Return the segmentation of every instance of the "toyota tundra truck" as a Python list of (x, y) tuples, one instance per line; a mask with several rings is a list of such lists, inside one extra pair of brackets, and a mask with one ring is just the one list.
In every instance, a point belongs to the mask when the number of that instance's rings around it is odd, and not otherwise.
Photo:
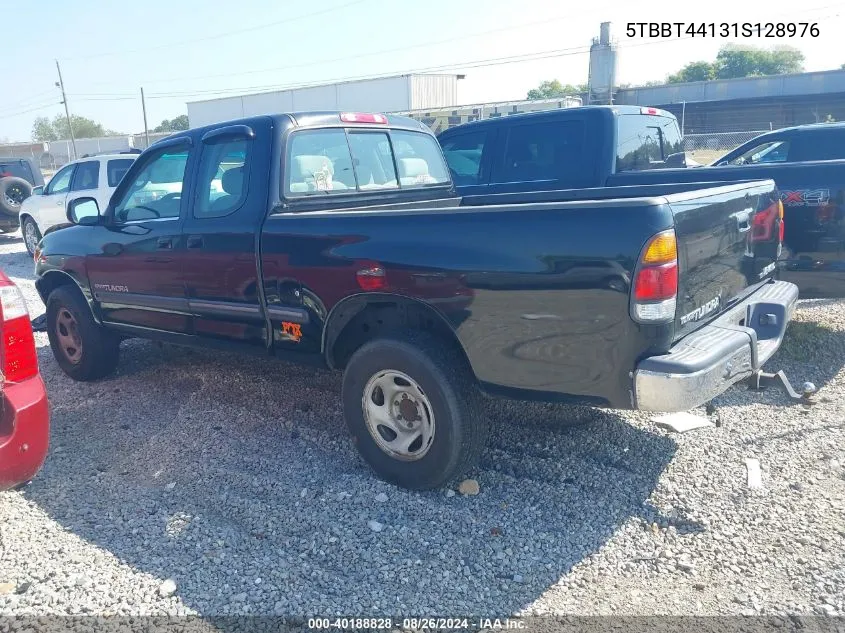
[[(348, 429), (363, 459), (384, 479), (414, 490), (438, 487), (466, 473), (477, 462), (489, 434), (481, 394), (651, 411), (683, 411), (707, 402), (742, 380), (760, 385), (764, 366), (780, 345), (799, 296), (795, 285), (776, 280), (784, 211), (772, 180), (718, 186), (644, 185), (580, 190), (538, 201), (506, 194), (473, 204), (458, 196), (435, 135), (411, 118), (368, 113), (312, 112), (253, 117), (180, 132), (145, 149), (128, 171), (104, 210), (90, 197), (68, 203), (68, 226), (48, 232), (35, 250), (36, 287), (47, 308), (47, 331), (55, 359), (66, 374), (78, 381), (101, 379), (116, 369), (121, 341), (132, 337), (258, 354), (343, 372), (341, 400)], [(169, 192), (155, 199), (143, 194), (151, 179)]]

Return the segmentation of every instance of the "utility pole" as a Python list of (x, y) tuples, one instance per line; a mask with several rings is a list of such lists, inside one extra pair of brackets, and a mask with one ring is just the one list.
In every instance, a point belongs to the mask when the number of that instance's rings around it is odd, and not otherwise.
[(144, 125), (146, 144), (147, 149), (150, 144), (145, 104), (144, 90), (142, 86), (140, 89), (141, 92), (142, 106)]
[(73, 159), (77, 159), (77, 154), (74, 135), (72, 127), (72, 123), (70, 115), (60, 68), (58, 60), (56, 60), (57, 72), (58, 70), (59, 81), (56, 85), (61, 89), (63, 101), (66, 113), (67, 121), (69, 128), (73, 150)]

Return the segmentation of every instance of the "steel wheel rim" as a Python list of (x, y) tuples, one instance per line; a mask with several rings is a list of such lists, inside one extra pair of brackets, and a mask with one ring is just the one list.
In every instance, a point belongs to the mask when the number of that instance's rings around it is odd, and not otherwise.
[(393, 458), (403, 461), (416, 461), (423, 458), (431, 448), (435, 433), (435, 421), (432, 406), (426, 394), (415, 380), (402, 372), (394, 370), (382, 370), (373, 375), (365, 386), (362, 401), (364, 419), (369, 433), (380, 449)]
[(25, 198), (25, 194), (23, 189), (18, 186), (12, 186), (6, 191), (5, 196), (7, 203), (13, 206), (20, 206)]
[(26, 244), (31, 252), (34, 252), (38, 244), (38, 240), (35, 227), (31, 221), (27, 221), (24, 227), (24, 239)]
[(55, 329), (58, 345), (63, 354), (68, 361), (73, 364), (77, 364), (81, 361), (83, 349), (81, 338), (78, 331), (77, 321), (71, 313), (65, 308), (61, 308), (57, 316)]

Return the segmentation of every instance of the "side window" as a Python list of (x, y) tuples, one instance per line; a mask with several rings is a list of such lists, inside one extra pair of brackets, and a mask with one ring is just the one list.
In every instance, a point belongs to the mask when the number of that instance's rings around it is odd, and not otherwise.
[(351, 155), (344, 130), (321, 130), (297, 132), (292, 135), (288, 151), (286, 192), (295, 195), (305, 195), (317, 193), (324, 195), (342, 192), (355, 187)]
[[(360, 190), (398, 188), (399, 184), (396, 174), (389, 138), (386, 133), (360, 132), (349, 132), (349, 144), (351, 149), (357, 182)], [(356, 186), (353, 181), (352, 186)]]
[(451, 136), (445, 140), (441, 144), (446, 161), (456, 185), (474, 185), (480, 183), (482, 154), (487, 140), (488, 133), (484, 131)]
[(794, 140), (789, 155), (789, 162), (799, 161), (832, 160), (845, 159), (845, 130), (829, 128), (800, 134)]
[(77, 191), (95, 189), (98, 187), (100, 165), (99, 161), (88, 161), (79, 163), (73, 177), (71, 191)]
[(248, 174), (248, 153), (252, 143), (246, 140), (232, 140), (234, 141), (207, 144), (203, 146), (200, 161), (196, 203), (194, 207), (194, 218), (211, 218), (227, 216), (242, 206), (247, 196)]
[(649, 115), (630, 114), (617, 116), (617, 147), (616, 172), (639, 171), (671, 167), (665, 162), (669, 156), (682, 151), (682, 141), (676, 120), (670, 117)]
[(180, 213), (181, 198), (189, 149), (167, 148), (145, 159), (145, 164), (139, 172), (135, 174), (129, 187), (124, 190), (120, 200), (115, 206), (114, 217), (117, 222), (122, 222), (163, 218), (178, 218)]
[(71, 178), (77, 165), (73, 164), (65, 167), (57, 172), (49, 182), (44, 191), (44, 195), (67, 193), (70, 189)]
[(450, 175), (440, 146), (435, 137), (425, 133), (400, 130), (391, 131), (393, 149), (399, 173), (400, 184), (404, 188), (451, 184)]
[(108, 186), (112, 188), (117, 187), (123, 177), (132, 165), (135, 159), (114, 159), (107, 162), (107, 174)]
[(564, 180), (569, 176), (574, 176), (580, 173), (583, 162), (584, 126), (582, 121), (552, 121), (510, 126), (507, 136), (504, 154), (500, 163), (494, 166), (492, 181), (497, 183), (520, 182), (544, 180)]
[(745, 152), (730, 162), (731, 165), (763, 164), (787, 162), (791, 144), (787, 141), (781, 141), (777, 140), (763, 143), (755, 146)]

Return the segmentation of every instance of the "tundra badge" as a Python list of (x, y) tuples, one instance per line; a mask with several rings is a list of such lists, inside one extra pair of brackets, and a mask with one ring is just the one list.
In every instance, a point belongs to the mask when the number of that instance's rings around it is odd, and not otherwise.
[(720, 296), (717, 296), (712, 299), (703, 305), (681, 317), (680, 322), (682, 326), (691, 321), (697, 321), (713, 311), (718, 309), (720, 305)]

